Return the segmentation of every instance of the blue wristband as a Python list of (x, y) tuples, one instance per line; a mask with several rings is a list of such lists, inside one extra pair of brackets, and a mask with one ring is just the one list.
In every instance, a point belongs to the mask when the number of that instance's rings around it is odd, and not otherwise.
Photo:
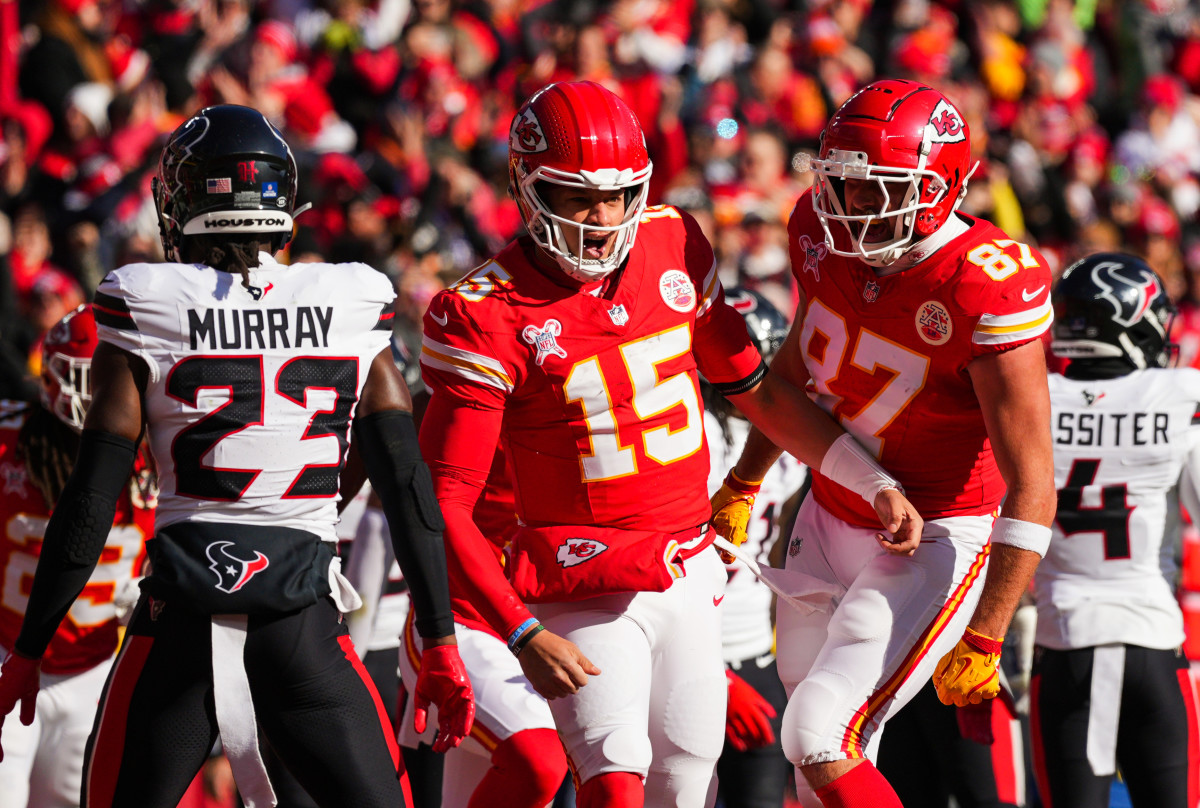
[(517, 627), (507, 640), (507, 647), (512, 651), (518, 639), (529, 629), (540, 622), (535, 618), (531, 617)]

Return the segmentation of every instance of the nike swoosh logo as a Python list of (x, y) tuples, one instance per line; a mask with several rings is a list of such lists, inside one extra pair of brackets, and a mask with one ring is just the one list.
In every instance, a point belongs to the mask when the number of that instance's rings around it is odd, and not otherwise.
[(1023, 289), (1021, 294), (1024, 301), (1029, 302), (1033, 300), (1041, 294), (1046, 287), (1043, 285), (1031, 293), (1024, 290)]
[(448, 320), (448, 316), (444, 314), (440, 317), (436, 314), (430, 310), (430, 315), (433, 320), (443, 327), (447, 326)]
[(725, 595), (724, 594), (719, 597), (715, 596), (713, 598), (713, 605), (718, 607), (724, 599)]

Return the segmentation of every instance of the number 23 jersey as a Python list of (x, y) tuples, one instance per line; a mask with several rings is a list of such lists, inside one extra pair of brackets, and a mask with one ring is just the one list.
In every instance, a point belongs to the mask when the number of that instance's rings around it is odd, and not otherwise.
[(710, 518), (706, 486), (708, 467), (697, 367), (715, 384), (751, 385), (760, 377), (761, 359), (747, 336), (741, 317), (725, 304), (710, 247), (693, 218), (670, 207), (650, 208), (611, 296), (597, 296), (556, 283), (531, 264), (534, 247), (523, 239), (513, 242), (495, 258), (434, 299), (426, 315), (421, 367), (435, 395), (448, 388), (475, 408), (503, 411), (502, 433), (514, 485), (518, 513), (526, 525), (595, 525), (631, 530), (678, 531), (704, 524)]
[(263, 524), (309, 531), (333, 543), (339, 475), (348, 447), (350, 421), (374, 357), (389, 346), (394, 292), (388, 278), (363, 264), (281, 264), (262, 252), (259, 266), (248, 273), (254, 292), (244, 288), (240, 276), (197, 264), (133, 264), (110, 273), (99, 286), (94, 305), (99, 337), (144, 359), (150, 371), (145, 398), (151, 446), (159, 468), (161, 489), (157, 529), (182, 521)]
[[(942, 245), (914, 266), (880, 277), (865, 262), (829, 253), (808, 192), (800, 198), (789, 223), (792, 269), (806, 300), (799, 345), (810, 377), (809, 394), (901, 482), (909, 499), (925, 519), (989, 513), (999, 506), (1005, 491), (967, 368), (974, 359), (1038, 339), (1051, 325), (1050, 274), (1044, 259), (1027, 245), (1015, 241), (985, 221), (958, 214), (939, 231)], [(840, 519), (866, 528), (879, 524), (873, 509), (858, 496), (816, 473), (812, 489), (818, 502)]]

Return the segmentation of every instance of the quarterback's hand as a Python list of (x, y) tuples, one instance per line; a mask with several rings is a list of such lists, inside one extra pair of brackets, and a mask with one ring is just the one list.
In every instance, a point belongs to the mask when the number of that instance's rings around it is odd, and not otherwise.
[(475, 707), (472, 687), (457, 649), (457, 644), (430, 646), (422, 652), (421, 667), (415, 688), (414, 728), (418, 734), (424, 732), (427, 724), (427, 709), (431, 703), (438, 707), (438, 734), (433, 746), (434, 752), (443, 753), (458, 745), (468, 734), (474, 721)]
[(888, 552), (897, 555), (910, 556), (914, 554), (920, 543), (923, 529), (923, 520), (913, 505), (900, 490), (893, 488), (885, 488), (875, 495), (873, 506), (881, 523), (888, 533), (876, 533), (877, 542)]
[(727, 715), (725, 733), (727, 740), (736, 751), (743, 752), (749, 749), (767, 746), (775, 741), (775, 735), (769, 719), (776, 717), (777, 712), (768, 701), (743, 679), (731, 670), (725, 671), (729, 684)]
[[(34, 659), (11, 652), (0, 668), (0, 731), (6, 717), (20, 701), (20, 720), (23, 725), (30, 726), (35, 718), (36, 697), (39, 689), (40, 659)], [(0, 761), (3, 761), (3, 750), (0, 744)]]
[[(731, 469), (720, 489), (710, 499), (711, 513), (710, 523), (716, 532), (736, 546), (741, 546), (747, 539), (747, 528), (751, 515), (755, 498), (761, 486), (761, 482), (746, 482), (739, 479)], [(735, 560), (730, 554), (718, 550), (725, 564), (732, 564)]]
[(532, 686), (540, 695), (549, 700), (574, 694), (588, 683), (588, 676), (599, 675), (602, 671), (591, 662), (573, 642), (544, 629), (526, 643), (517, 657), (523, 671)]
[(934, 672), (933, 679), (939, 698), (944, 704), (963, 707), (969, 704), (977, 705), (985, 700), (995, 698), (1000, 691), (1000, 681), (998, 667), (1001, 654), (1002, 639), (994, 639), (978, 633), (968, 627), (956, 646), (940, 660)]

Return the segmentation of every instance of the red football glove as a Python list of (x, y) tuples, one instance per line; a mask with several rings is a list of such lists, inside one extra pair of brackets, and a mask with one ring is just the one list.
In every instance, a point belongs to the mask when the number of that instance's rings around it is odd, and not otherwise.
[[(14, 708), (19, 701), (21, 705), (20, 720), (25, 727), (31, 725), (35, 716), (36, 698), (39, 688), (40, 659), (32, 659), (12, 652), (0, 667), (0, 731), (6, 717)], [(3, 761), (3, 749), (0, 745), (0, 761)]]
[(471, 684), (455, 645), (440, 645), (425, 649), (422, 654), (421, 667), (414, 690), (415, 701), (414, 726), (417, 733), (423, 733), (427, 725), (427, 709), (431, 703), (438, 707), (438, 733), (433, 746), (434, 752), (443, 753), (460, 744), (472, 728), (475, 712), (475, 704)]
[(965, 706), (955, 707), (956, 718), (960, 735), (965, 739), (981, 744), (990, 746), (995, 742), (992, 724), (992, 713), (993, 707), (998, 699), (988, 699), (978, 704), (969, 704)]
[(727, 669), (726, 673), (729, 684), (728, 702), (726, 726), (726, 738), (734, 749), (740, 752), (769, 745), (775, 741), (775, 735), (769, 719), (777, 716), (776, 711), (768, 701), (743, 679), (732, 671)]

